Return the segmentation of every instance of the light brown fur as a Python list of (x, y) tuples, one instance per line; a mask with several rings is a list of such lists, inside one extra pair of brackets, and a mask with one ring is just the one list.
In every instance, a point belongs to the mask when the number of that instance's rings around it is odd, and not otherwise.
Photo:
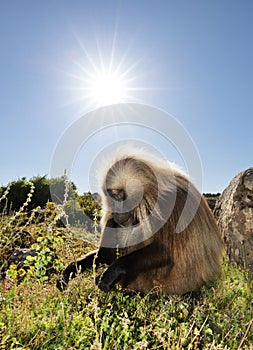
[[(138, 180), (143, 184), (144, 194), (142, 200), (134, 210), (134, 217), (141, 222), (148, 214), (147, 205), (153, 209), (158, 195), (168, 198), (176, 191), (176, 201), (171, 215), (161, 228), (149, 239), (133, 247), (128, 247), (119, 250), (122, 257), (133, 251), (146, 246), (154, 247), (153, 252), (150, 248), (148, 252), (144, 250), (139, 253), (143, 262), (147, 261), (150, 267), (150, 261), (154, 261), (158, 258), (168, 261), (162, 266), (151, 268), (139, 272), (135, 270), (135, 264), (131, 267), (133, 271), (133, 279), (128, 275), (123, 277), (120, 282), (125, 287), (138, 291), (146, 292), (158, 286), (167, 294), (181, 294), (199, 290), (201, 286), (212, 280), (219, 274), (223, 245), (215, 219), (205, 200), (199, 193), (195, 187), (191, 187), (191, 192), (188, 194), (189, 178), (168, 162), (148, 156), (133, 156), (125, 155), (114, 161), (107, 173), (103, 185), (103, 209), (104, 213), (102, 221), (105, 226), (114, 215), (113, 210), (108, 202), (108, 196), (105, 195), (107, 188), (122, 189), (128, 192), (128, 196), (135, 196), (140, 186), (126, 188), (129, 180)], [(192, 207), (199, 205), (195, 215), (187, 227), (182, 232), (176, 233), (176, 227), (185, 204), (187, 195), (191, 195), (191, 203)]]

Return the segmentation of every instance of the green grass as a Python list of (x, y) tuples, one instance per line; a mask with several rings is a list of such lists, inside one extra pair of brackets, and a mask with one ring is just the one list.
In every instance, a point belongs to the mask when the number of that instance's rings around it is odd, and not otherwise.
[[(55, 288), (56, 275), (48, 277), (46, 273), (48, 265), (56, 253), (57, 259), (53, 262), (55, 269), (59, 269), (73, 259), (73, 254), (79, 255), (83, 251), (87, 251), (91, 248), (83, 240), (71, 238), (67, 229), (50, 226), (48, 222), (39, 223), (30, 221), (25, 228), (31, 235), (39, 257), (29, 263), (34, 265), (25, 273), (14, 264), (9, 267), (6, 278), (0, 281), (0, 349), (22, 349), (26, 350), (45, 349), (121, 349), (171, 349), (237, 349), (243, 340), (242, 349), (253, 349), (253, 326), (246, 335), (245, 333), (253, 316), (253, 282), (241, 268), (231, 266), (224, 262), (222, 275), (215, 283), (202, 289), (201, 297), (197, 300), (175, 296), (168, 296), (152, 293), (146, 295), (130, 294), (120, 288), (107, 294), (98, 290), (94, 283), (94, 275), (92, 271), (79, 276), (69, 284), (68, 288), (63, 294)], [(9, 230), (0, 230), (1, 248), (4, 253), (5, 244), (9, 247), (16, 242), (18, 234), (13, 235), (13, 232), (21, 232), (23, 223), (14, 222)]]

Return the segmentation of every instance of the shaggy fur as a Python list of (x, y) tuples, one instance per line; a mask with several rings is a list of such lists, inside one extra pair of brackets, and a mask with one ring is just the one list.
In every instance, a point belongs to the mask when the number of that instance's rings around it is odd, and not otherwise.
[[(92, 266), (94, 258), (97, 264), (105, 263), (110, 266), (97, 281), (100, 288), (105, 291), (110, 290), (117, 282), (126, 288), (136, 291), (147, 292), (157, 287), (167, 294), (183, 294), (194, 291), (198, 291), (203, 285), (212, 280), (219, 274), (223, 245), (215, 219), (205, 200), (184, 174), (168, 162), (146, 154), (128, 155), (121, 155), (114, 160), (105, 174), (102, 189), (103, 214), (102, 221), (103, 229), (99, 250), (88, 254), (76, 262), (69, 265), (63, 273), (63, 283), (57, 286), (61, 288), (68, 283), (70, 275), (74, 276), (79, 268), (83, 271)], [(106, 245), (110, 236), (111, 229), (119, 230), (126, 230), (134, 245), (116, 243), (111, 247)], [(141, 234), (142, 240), (138, 241), (133, 240), (135, 234)]]

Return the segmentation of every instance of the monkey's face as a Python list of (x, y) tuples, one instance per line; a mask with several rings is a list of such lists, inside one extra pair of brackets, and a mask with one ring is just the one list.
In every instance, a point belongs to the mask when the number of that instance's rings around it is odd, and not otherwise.
[(134, 159), (126, 158), (115, 163), (109, 170), (106, 177), (104, 185), (104, 193), (106, 196), (108, 208), (112, 213), (112, 217), (116, 224), (120, 226), (127, 227), (137, 225), (149, 214), (155, 204), (156, 192), (154, 188), (157, 184), (155, 176), (152, 170), (144, 163)]
[(110, 207), (112, 210), (113, 214), (113, 218), (116, 224), (120, 226), (128, 227), (133, 225), (134, 223), (134, 219), (133, 210), (129, 209), (126, 203), (127, 195), (124, 189), (112, 189), (108, 188), (107, 191), (108, 199)]

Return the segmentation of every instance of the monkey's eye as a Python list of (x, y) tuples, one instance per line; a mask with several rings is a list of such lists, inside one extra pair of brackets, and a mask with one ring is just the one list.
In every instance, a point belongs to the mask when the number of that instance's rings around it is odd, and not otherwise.
[(113, 199), (117, 201), (124, 201), (126, 199), (126, 195), (124, 190), (122, 189), (107, 189), (107, 192), (109, 196)]

